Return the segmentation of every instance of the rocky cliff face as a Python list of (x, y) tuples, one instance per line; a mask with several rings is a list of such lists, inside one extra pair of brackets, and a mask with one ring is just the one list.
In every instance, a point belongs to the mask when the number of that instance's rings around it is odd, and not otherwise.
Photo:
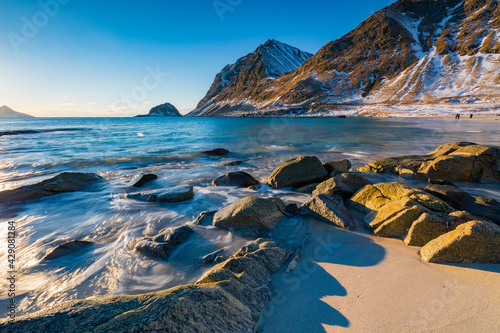
[[(221, 90), (213, 89), (226, 71), (219, 73), (210, 91), (192, 115), (212, 115), (235, 116), (248, 114), (271, 115), (294, 114), (327, 114), (333, 110), (372, 105), (436, 104), (443, 105), (469, 104), (476, 108), (500, 104), (500, 41), (498, 37), (500, 25), (500, 10), (496, 0), (401, 0), (372, 15), (347, 35), (327, 44), (295, 70), (278, 75), (259, 76), (260, 80), (254, 80), (251, 89), (242, 89), (244, 82), (239, 85), (229, 84)], [(252, 68), (255, 76), (258, 68), (256, 59), (248, 56), (244, 58), (245, 68)], [(211, 102), (210, 107), (202, 107)]]
[(149, 113), (146, 115), (140, 115), (136, 117), (182, 117), (182, 116), (177, 109), (173, 105), (169, 103), (164, 103), (166, 104), (159, 105), (151, 109)]

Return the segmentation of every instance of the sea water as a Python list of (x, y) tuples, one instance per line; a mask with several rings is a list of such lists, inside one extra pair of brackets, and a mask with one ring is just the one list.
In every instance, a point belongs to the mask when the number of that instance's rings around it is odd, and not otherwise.
[[(356, 168), (378, 158), (408, 154), (424, 154), (447, 142), (466, 141), (489, 145), (500, 145), (500, 121), (483, 122), (425, 119), (324, 118), (29, 118), (0, 118), (0, 191), (35, 183), (65, 171), (97, 173), (107, 181), (97, 191), (65, 193), (13, 206), (0, 205), (1, 259), (2, 270), (7, 271), (7, 222), (15, 220), (17, 227), (17, 298), (19, 314), (30, 312), (64, 300), (114, 294), (136, 294), (165, 289), (176, 285), (195, 282), (209, 267), (196, 260), (223, 247), (228, 255), (249, 239), (229, 230), (218, 230), (209, 225), (193, 226), (195, 234), (179, 247), (168, 262), (146, 257), (133, 251), (134, 244), (143, 237), (152, 237), (165, 227), (192, 224), (201, 211), (216, 210), (245, 196), (280, 197), (289, 202), (302, 203), (309, 195), (263, 187), (257, 191), (253, 190), (211, 186), (212, 179), (231, 171), (246, 171), (264, 184), (271, 171), (287, 159), (304, 155), (316, 155), (324, 162), (348, 158)], [(126, 199), (124, 194), (132, 192), (131, 184), (144, 173), (154, 173), (160, 177), (151, 185), (158, 188), (179, 185), (194, 185), (195, 199), (180, 203), (147, 203)], [(94, 242), (95, 246), (49, 262), (41, 260), (46, 253), (63, 241), (81, 239)], [(308, 226), (298, 217), (282, 223), (270, 236), (292, 245)], [(481, 184), (459, 183), (462, 187), (474, 193), (500, 199), (500, 190), (497, 184)], [(200, 153), (215, 148), (224, 148), (230, 151), (228, 155), (217, 157)], [(1, 281), (0, 308), (8, 303), (5, 281)], [(375, 180), (394, 180), (398, 177), (371, 174), (366, 176)], [(235, 160), (244, 162), (236, 167), (224, 165)]]

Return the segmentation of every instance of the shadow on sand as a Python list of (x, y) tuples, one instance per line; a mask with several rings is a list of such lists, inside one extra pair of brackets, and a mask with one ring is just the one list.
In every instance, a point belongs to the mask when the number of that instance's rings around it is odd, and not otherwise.
[(296, 268), (290, 273), (279, 272), (273, 279), (271, 286), (273, 293), (273, 297), (262, 318), (262, 330), (267, 333), (278, 332), (325, 332), (324, 326), (330, 326), (349, 327), (349, 321), (341, 312), (324, 302), (321, 298), (333, 296), (346, 296), (348, 292), (336, 279), (320, 265), (325, 264), (337, 264), (358, 267), (366, 267), (375, 265), (381, 262), (385, 256), (385, 249), (373, 242), (370, 238), (358, 233), (349, 232), (308, 217), (307, 221), (310, 225), (311, 237), (311, 242), (305, 249), (303, 255)]

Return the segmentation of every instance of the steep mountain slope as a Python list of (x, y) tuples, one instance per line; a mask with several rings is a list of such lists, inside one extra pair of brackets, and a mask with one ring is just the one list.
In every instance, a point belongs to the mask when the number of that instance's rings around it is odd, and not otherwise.
[(200, 101), (197, 107), (188, 115), (211, 115), (215, 109), (218, 114), (221, 108), (226, 108), (232, 105), (227, 101), (238, 100), (243, 100), (263, 93), (267, 82), (295, 69), (313, 55), (275, 40), (268, 40), (265, 44), (261, 45), (253, 52), (237, 60), (234, 64), (228, 65), (217, 75), (211, 87), (204, 98)]
[(23, 113), (14, 111), (12, 109), (5, 105), (4, 105), (0, 107), (0, 117), (12, 117), (25, 118), (29, 118), (33, 117), (33, 116)]
[(252, 91), (238, 98), (238, 94), (231, 94), (232, 87), (226, 88), (223, 94), (215, 95), (216, 91), (212, 91), (212, 99), (218, 101), (210, 110), (210, 115), (235, 116), (248, 114), (269, 115), (298, 114), (327, 114), (337, 110), (356, 112), (364, 105), (390, 105), (394, 107), (407, 104), (470, 104), (472, 108), (500, 107), (500, 44), (499, 40), (500, 12), (497, 0), (401, 0), (372, 15), (347, 35), (327, 44), (295, 70), (253, 86)]

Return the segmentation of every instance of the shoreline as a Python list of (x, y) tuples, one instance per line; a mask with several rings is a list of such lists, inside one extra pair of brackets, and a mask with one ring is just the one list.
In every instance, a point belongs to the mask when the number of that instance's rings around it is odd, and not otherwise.
[[(179, 210), (171, 217), (179, 216), (175, 226), (191, 229), (194, 237), (179, 246), (170, 259), (170, 253), (163, 258), (167, 266), (180, 259), (179, 264), (186, 266), (192, 265), (193, 259), (222, 247), (226, 248), (228, 255), (234, 255), (234, 242), (237, 237), (266, 237), (291, 251), (302, 251), (302, 257), (298, 259), (298, 264), (289, 275), (286, 260), (272, 277), (271, 286), (274, 295), (261, 318), (263, 331), (271, 333), (287, 330), (292, 332), (315, 331), (339, 332), (343, 330), (383, 332), (388, 330), (413, 332), (444, 331), (469, 331), (475, 328), (486, 331), (490, 328), (500, 325), (498, 309), (494, 306), (500, 298), (499, 264), (431, 264), (420, 257), (418, 247), (404, 245), (402, 240), (387, 238), (396, 236), (378, 234), (375, 227), (367, 227), (365, 217), (368, 213), (353, 205), (355, 195), (373, 184), (385, 184), (391, 187), (391, 193), (406, 193), (402, 186), (409, 186), (420, 191), (419, 195), (426, 195), (416, 181), (423, 181), (416, 172), (411, 179), (406, 165), (394, 170), (406, 170), (404, 180), (397, 174), (386, 174), (354, 172), (350, 161), (321, 158), (310, 156), (297, 157), (295, 163), (309, 163), (299, 168), (301, 173), (291, 178), (309, 177), (307, 181), (300, 180), (300, 184), (328, 183), (332, 179), (339, 183), (345, 173), (352, 169), (351, 175), (367, 179), (369, 183), (365, 183), (358, 178), (338, 192), (327, 192), (310, 195), (298, 190), (298, 185), (288, 184), (272, 185), (271, 178), (276, 182), (288, 181), (272, 176), (291, 160), (274, 162), (262, 171), (264, 165), (220, 170), (219, 153), (232, 154), (221, 148), (202, 152), (216, 154), (208, 159), (218, 174), (229, 171), (248, 171), (265, 185), (256, 189), (249, 189), (244, 186), (221, 187), (215, 191), (211, 181), (191, 184), (189, 191), (177, 188), (178, 196), (184, 204), (163, 205), (154, 200), (150, 201), (143, 198), (149, 195), (119, 197), (115, 204), (119, 203), (122, 208), (136, 210), (141, 214), (135, 218), (140, 225), (134, 225), (122, 233), (127, 235), (127, 245), (115, 241), (116, 235), (92, 235), (93, 223), (87, 234), (97, 247), (108, 246), (111, 236), (116, 250), (126, 250), (130, 261), (143, 261), (138, 249), (145, 251), (154, 250), (155, 239), (162, 235), (165, 226), (166, 210)], [(278, 209), (276, 223), (265, 236), (254, 232), (240, 235), (231, 228), (246, 228), (241, 226), (216, 225), (215, 216), (200, 224), (191, 219), (193, 211), (197, 214), (213, 207), (200, 206), (211, 197), (216, 200), (216, 214), (249, 197), (258, 197), (269, 200), (282, 199), (287, 205), (295, 203), (304, 210), (287, 215), (283, 209)], [(321, 196), (340, 199), (340, 206), (326, 207), (334, 214), (347, 210), (347, 214), (351, 214), (354, 222), (341, 225), (330, 219), (325, 223), (324, 209), (319, 211), (307, 211), (307, 203)], [(439, 146), (436, 150), (449, 157), (462, 155), (449, 155), (459, 149), (469, 158), (483, 158), (494, 150), (494, 156), (500, 156), (498, 148), (453, 142)], [(61, 188), (66, 189), (65, 178), (57, 176), (17, 192), (25, 191), (29, 200), (33, 187), (55, 206), (59, 207), (59, 197), (48, 198), (54, 194), (49, 189), (61, 181)], [(86, 174), (87, 179), (94, 181), (96, 191), (104, 183), (114, 198), (118, 197), (117, 188), (127, 188), (133, 195), (132, 178), (123, 183)], [(442, 197), (437, 205), (430, 201), (423, 201), (432, 206), (428, 212), (444, 219), (460, 208), (451, 208)], [(158, 299), (165, 300), (169, 289), (162, 288), (147, 295), (163, 295)], [(149, 277), (162, 279), (169, 275), (168, 271), (157, 270)], [(145, 192), (168, 189), (171, 185), (158, 182), (158, 188), (145, 188)], [(99, 316), (102, 308), (90, 298), (84, 298), (82, 302), (90, 302)], [(373, 212), (384, 206), (376, 207), (369, 202), (357, 202)], [(426, 156), (413, 156), (416, 162), (431, 163)], [(444, 168), (444, 175), (451, 177), (463, 174)], [(146, 226), (142, 221), (148, 216), (159, 221)], [(406, 206), (392, 207), (391, 214), (399, 214)], [(303, 248), (299, 240), (310, 236), (310, 243)], [(127, 299), (143, 299), (143, 293), (135, 296), (123, 296)], [(172, 290), (182, 288), (187, 280), (181, 280)], [(314, 169), (321, 170), (321, 174), (310, 179)], [(193, 289), (200, 285), (198, 275), (193, 282)], [(220, 267), (203, 266), (203, 270), (208, 269), (217, 271)], [(458, 253), (459, 260), (469, 260), (463, 253)], [(355, 231), (348, 231), (340, 228), (350, 229), (353, 224), (359, 228)], [(488, 168), (494, 168), (494, 163), (486, 159)], [(470, 180), (450, 179), (457, 182), (474, 180), (471, 172)], [(421, 205), (414, 200), (415, 207), (428, 207), (423, 203)], [(492, 169), (488, 169), (484, 177), (491, 176)], [(105, 302), (110, 299), (106, 296), (98, 296)], [(78, 309), (72, 309), (76, 312), (75, 320), (79, 320)], [(61, 195), (70, 197), (79, 194), (69, 193)], [(137, 309), (126, 307), (124, 313)], [(50, 185), (48, 190), (36, 186)], [(31, 313), (24, 319), (41, 314)], [(206, 242), (204, 249), (200, 249), (201, 242)], [(143, 279), (145, 275), (138, 273), (137, 278)], [(77, 223), (82, 223), (81, 218), (74, 218)], [(451, 232), (446, 221), (446, 233)], [(470, 314), (464, 320), (464, 314), (467, 310)], [(88, 252), (89, 260), (95, 254)], [(480, 216), (485, 216), (487, 212), (479, 212)], [(395, 201), (404, 199), (389, 197)], [(268, 216), (267, 212), (256, 216)], [(417, 217), (413, 217), (411, 223), (416, 222)], [(223, 242), (215, 245), (215, 239)], [(95, 199), (95, 194), (87, 195)], [(124, 260), (119, 255), (116, 260)], [(341, 172), (333, 175), (334, 170)], [(391, 158), (384, 158), (385, 163)]]

